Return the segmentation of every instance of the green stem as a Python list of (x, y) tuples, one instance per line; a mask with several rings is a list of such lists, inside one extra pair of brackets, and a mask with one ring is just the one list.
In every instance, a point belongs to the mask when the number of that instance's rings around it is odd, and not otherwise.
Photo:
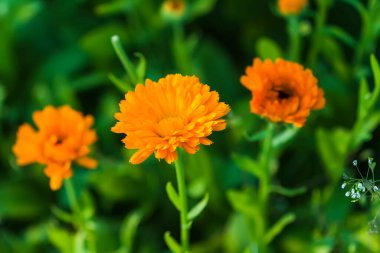
[(321, 40), (323, 33), (323, 29), (325, 25), (326, 21), (329, 4), (324, 1), (317, 1), (318, 8), (318, 12), (316, 15), (316, 26), (315, 31), (312, 38), (312, 43), (309, 52), (307, 61), (310, 68), (312, 68), (315, 64), (320, 48)]
[(269, 163), (272, 153), (272, 142), (274, 130), (274, 126), (276, 126), (272, 123), (268, 123), (267, 131), (265, 139), (263, 141), (262, 148), (260, 156), (260, 166), (264, 173), (264, 175), (261, 179), (259, 192), (260, 192), (260, 199), (263, 205), (266, 206), (267, 199), (269, 194), (270, 176), (270, 172)]
[(299, 30), (299, 21), (298, 16), (291, 16), (287, 18), (288, 24), (288, 32), (290, 41), (289, 44), (290, 45), (289, 52), (289, 59), (296, 62), (299, 61), (299, 57), (301, 48), (301, 40)]
[(259, 244), (260, 252), (265, 252), (267, 251), (264, 238), (265, 238), (266, 229), (267, 225), (266, 221), (267, 219), (267, 209), (268, 201), (270, 193), (270, 179), (271, 175), (270, 166), (270, 162), (272, 155), (272, 150), (273, 146), (272, 143), (275, 125), (269, 122), (267, 127), (267, 131), (265, 139), (263, 140), (262, 147), (259, 159), (260, 167), (264, 173), (260, 179), (259, 194), (260, 205), (261, 209), (262, 221), (261, 231), (257, 231), (259, 238)]
[(175, 162), (176, 174), (179, 194), (181, 207), (180, 213), (181, 233), (181, 242), (182, 248), (184, 252), (189, 252), (189, 228), (187, 216), (188, 209), (187, 208), (187, 197), (185, 180), (184, 173), (184, 169), (181, 162), (180, 158), (180, 154), (178, 158)]
[(96, 244), (94, 238), (94, 237), (91, 232), (90, 233), (86, 227), (86, 221), (82, 219), (81, 210), (76, 196), (74, 187), (71, 179), (64, 179), (64, 184), (68, 199), (70, 207), (75, 216), (79, 218), (78, 221), (78, 226), (80, 230), (84, 231), (86, 235), (88, 248), (90, 253), (96, 253)]
[(71, 179), (65, 179), (64, 182), (64, 184), (68, 199), (71, 210), (73, 211), (75, 215), (79, 215), (80, 214), (80, 210), (79, 206), (75, 192)]
[(136, 74), (136, 70), (134, 66), (125, 52), (121, 44), (119, 36), (115, 35), (111, 37), (111, 40), (112, 44), (115, 51), (122, 64), (132, 83), (135, 85), (139, 82), (139, 80)]

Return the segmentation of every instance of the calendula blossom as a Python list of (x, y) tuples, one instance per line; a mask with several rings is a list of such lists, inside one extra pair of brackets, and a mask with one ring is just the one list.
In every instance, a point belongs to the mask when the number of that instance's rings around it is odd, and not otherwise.
[(17, 134), (17, 140), (13, 147), (13, 151), (17, 159), (17, 164), (22, 166), (34, 163), (38, 163), (46, 166), (44, 172), (50, 179), (50, 188), (57, 191), (61, 186), (64, 179), (72, 177), (73, 174), (72, 167), (73, 162), (90, 169), (95, 168), (97, 164), (96, 160), (92, 159), (87, 156), (90, 152), (89, 146), (96, 141), (97, 137), (95, 131), (91, 129), (93, 122), (93, 116), (84, 116), (79, 112), (74, 110), (68, 106), (64, 106), (56, 108), (52, 106), (47, 106), (41, 111), (37, 111), (33, 113), (33, 120), (37, 127), (36, 131), (30, 124), (25, 123), (19, 127)]
[(145, 85), (139, 84), (136, 86), (135, 91), (130, 91), (125, 95), (125, 99), (120, 102), (120, 112), (115, 114), (115, 118), (119, 121), (112, 129), (113, 132), (127, 134), (123, 141), (127, 149), (138, 149), (130, 159), (131, 164), (138, 164), (147, 159), (154, 152), (157, 159), (165, 159), (167, 163), (171, 163), (177, 159), (177, 148), (182, 148), (189, 153), (193, 154), (197, 152), (200, 144), (207, 145), (213, 144), (207, 137), (214, 131), (220, 131), (226, 128), (226, 122), (222, 117), (226, 115), (230, 110), (229, 106), (223, 102), (219, 102), (219, 94), (215, 91), (210, 91), (210, 87), (201, 83), (197, 77), (193, 76), (183, 76), (179, 74), (165, 76), (156, 82), (149, 79), (145, 80)]
[(322, 109), (325, 105), (324, 91), (318, 87), (318, 82), (311, 70), (305, 69), (299, 64), (281, 59), (277, 59), (273, 62), (269, 59), (262, 61), (257, 58), (253, 60), (253, 65), (246, 68), (246, 75), (241, 77), (241, 83), (252, 92), (252, 98), (250, 102), (251, 111), (264, 117), (274, 122), (281, 122), (290, 123), (297, 127), (301, 127), (305, 124), (306, 120), (309, 115), (311, 110)]
[(278, 0), (278, 8), (281, 13), (286, 16), (287, 15), (295, 15), (299, 14), (306, 5), (307, 5), (308, 1), (306, 0)]

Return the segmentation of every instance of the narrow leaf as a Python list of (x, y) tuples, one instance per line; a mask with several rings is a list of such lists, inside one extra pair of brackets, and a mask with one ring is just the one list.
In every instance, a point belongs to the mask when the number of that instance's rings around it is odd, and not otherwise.
[(307, 189), (305, 188), (307, 187), (291, 188), (293, 189), (286, 188), (278, 185), (275, 185), (271, 186), (271, 191), (275, 193), (278, 193), (285, 196), (290, 197), (291, 197), (305, 193)]
[(197, 203), (188, 213), (188, 220), (193, 220), (204, 210), (208, 203), (209, 199), (209, 194), (207, 193), (200, 202)]
[(52, 206), (51, 210), (54, 215), (59, 219), (64, 222), (70, 223), (74, 224), (75, 222), (75, 217), (71, 214), (55, 206)]
[(137, 73), (139, 83), (143, 83), (145, 78), (146, 68), (146, 59), (143, 54), (139, 53), (135, 53), (135, 56), (139, 58), (139, 60), (136, 69), (136, 75)]
[(143, 216), (141, 212), (140, 211), (136, 211), (132, 213), (128, 215), (127, 215), (123, 222), (120, 233), (121, 241), (124, 247), (130, 251), (127, 252), (132, 252), (135, 235), (138, 227), (141, 221)]
[(130, 84), (126, 82), (121, 80), (112, 74), (108, 74), (108, 77), (113, 84), (122, 92), (125, 93), (132, 89)]
[(172, 185), (171, 182), (169, 182), (166, 184), (166, 188), (167, 194), (169, 198), (176, 208), (180, 211), (181, 209), (181, 202), (179, 197), (176, 191)]
[(365, 116), (368, 112), (369, 98), (371, 97), (371, 93), (370, 93), (368, 84), (366, 80), (364, 79), (363, 78), (360, 82), (359, 91), (359, 95), (358, 99), (359, 103), (358, 110), (358, 114), (359, 118), (364, 118)]
[(260, 179), (264, 177), (263, 171), (262, 170), (256, 161), (251, 158), (247, 156), (235, 154), (232, 154), (232, 157), (240, 169), (244, 170), (256, 176)]
[(171, 237), (170, 232), (166, 231), (164, 235), (164, 239), (166, 243), (170, 250), (174, 253), (181, 253), (183, 252), (181, 247), (175, 239)]
[(295, 214), (291, 213), (289, 213), (285, 215), (278, 221), (272, 226), (266, 234), (264, 239), (266, 243), (270, 243), (287, 225), (293, 222), (296, 218)]

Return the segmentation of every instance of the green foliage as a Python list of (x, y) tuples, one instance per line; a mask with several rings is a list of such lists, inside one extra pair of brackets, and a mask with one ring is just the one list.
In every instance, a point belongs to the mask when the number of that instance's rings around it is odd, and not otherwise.
[[(352, 175), (352, 160), (380, 155), (378, 127), (380, 123), (379, 97), (380, 93), (379, 41), (380, 31), (380, 1), (333, 0), (318, 0), (311, 4), (296, 18), (281, 18), (275, 1), (195, 0), (186, 1), (185, 12), (179, 18), (169, 19), (162, 13), (162, 1), (134, 0), (86, 1), (0, 0), (0, 253), (88, 252), (132, 253), (183, 252), (179, 242), (178, 212), (181, 208), (180, 198), (176, 187), (174, 170), (163, 161), (159, 162), (152, 158), (137, 166), (127, 163), (134, 151), (127, 151), (121, 141), (122, 136), (111, 133), (110, 129), (116, 121), (114, 115), (123, 96), (146, 78), (156, 80), (169, 73), (196, 75), (231, 106), (232, 111), (227, 118), (227, 130), (209, 136), (214, 143), (210, 147), (202, 146), (196, 154), (183, 157), (188, 195), (188, 229), (191, 225), (191, 253), (238, 252), (255, 252), (264, 247), (270, 252), (380, 252), (379, 236), (367, 233), (380, 223), (377, 215), (378, 205), (357, 201), (358, 209), (344, 196), (340, 187), (343, 170)], [(32, 113), (49, 104), (58, 105), (69, 104), (76, 109), (94, 116), (98, 140), (91, 153), (99, 162), (97, 170), (85, 170), (76, 166), (73, 179), (79, 208), (73, 212), (64, 188), (54, 193), (50, 190), (42, 167), (37, 164), (19, 168), (12, 152), (18, 126), (24, 122), (32, 123)], [(265, 128), (267, 122), (250, 111), (249, 104), (252, 94), (239, 84), (239, 79), (254, 57), (264, 59), (293, 58), (313, 72), (325, 93), (326, 107), (318, 112), (311, 112), (304, 127), (298, 128), (276, 123), (272, 133)], [(368, 168), (378, 174), (374, 161)]]

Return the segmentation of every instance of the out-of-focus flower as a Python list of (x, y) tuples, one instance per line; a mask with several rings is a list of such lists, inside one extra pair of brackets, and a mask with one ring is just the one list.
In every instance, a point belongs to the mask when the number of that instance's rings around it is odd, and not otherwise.
[(63, 179), (69, 178), (74, 174), (71, 167), (72, 161), (84, 167), (91, 169), (96, 167), (97, 161), (86, 156), (90, 153), (89, 145), (96, 141), (97, 137), (95, 131), (91, 129), (93, 122), (93, 116), (85, 116), (68, 106), (64, 106), (56, 108), (47, 105), (42, 111), (37, 111), (33, 113), (33, 120), (38, 128), (37, 131), (29, 124), (25, 123), (19, 127), (16, 142), (13, 147), (13, 151), (17, 159), (17, 164), (22, 166), (34, 163), (39, 163), (47, 166), (44, 173), (50, 178), (50, 189), (57, 190), (61, 187)]
[(299, 14), (306, 5), (307, 5), (308, 1), (306, 0), (278, 0), (278, 8), (281, 13), (286, 16), (287, 15), (295, 15)]
[(172, 21), (174, 21), (182, 19), (185, 14), (186, 10), (186, 2), (183, 0), (167, 0), (163, 2), (161, 9), (161, 13), (165, 19)]
[(131, 164), (138, 164), (144, 161), (154, 152), (157, 159), (165, 159), (167, 163), (171, 163), (177, 159), (177, 148), (182, 148), (189, 153), (193, 154), (197, 152), (200, 144), (207, 145), (213, 144), (207, 137), (214, 131), (220, 131), (226, 128), (226, 124), (225, 119), (220, 119), (230, 111), (229, 105), (219, 101), (219, 94), (215, 91), (210, 91), (210, 87), (201, 83), (197, 77), (193, 76), (184, 76), (177, 74), (175, 75), (168, 75), (157, 82), (147, 79), (145, 85), (139, 84), (136, 87), (134, 92), (130, 91), (125, 95), (125, 99), (120, 102), (120, 112), (115, 114), (115, 118), (119, 121), (112, 129), (113, 132), (127, 134), (123, 141), (127, 149), (138, 149), (130, 159)]
[(252, 99), (250, 102), (251, 111), (264, 117), (274, 122), (283, 122), (290, 123), (297, 127), (301, 127), (305, 124), (306, 120), (309, 115), (311, 110), (322, 109), (325, 105), (324, 91), (317, 86), (318, 81), (309, 69), (305, 69), (299, 64), (281, 59), (277, 59), (273, 62), (269, 59), (262, 61), (256, 58), (253, 62), (253, 65), (246, 68), (246, 75), (241, 77), (241, 83), (247, 88), (252, 91)]

